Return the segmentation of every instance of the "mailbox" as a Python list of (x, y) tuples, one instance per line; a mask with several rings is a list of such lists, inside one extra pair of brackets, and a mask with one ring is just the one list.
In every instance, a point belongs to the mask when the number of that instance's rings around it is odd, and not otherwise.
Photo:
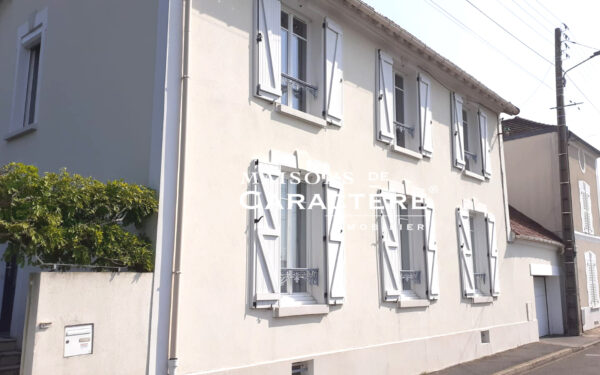
[(82, 324), (84, 325), (67, 326), (65, 327), (64, 350), (64, 357), (68, 357), (82, 355), (91, 354), (93, 345), (93, 324)]

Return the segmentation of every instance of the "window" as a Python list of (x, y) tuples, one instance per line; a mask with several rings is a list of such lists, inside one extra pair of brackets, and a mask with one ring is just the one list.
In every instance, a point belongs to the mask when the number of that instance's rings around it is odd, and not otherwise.
[(474, 174), (489, 178), (491, 174), (490, 141), (488, 135), (488, 129), (487, 116), (484, 111), (472, 103), (465, 103), (460, 95), (453, 93), (453, 143), (454, 165), (459, 168)]
[(600, 307), (600, 291), (598, 283), (598, 279), (596, 259), (596, 256), (593, 252), (589, 251), (585, 253), (585, 259), (586, 273), (587, 283), (588, 299), (589, 307), (594, 308)]
[(296, 16), (283, 11), (281, 13), (281, 40), (282, 46), (281, 51), (282, 83), (281, 87), (282, 91), (281, 103), (290, 106), (295, 109), (305, 112), (307, 106), (306, 99), (307, 89), (316, 90), (306, 82), (307, 78), (307, 24)]
[(384, 191), (379, 192), (380, 203), (378, 211), (380, 238), (381, 277), (384, 301), (397, 301), (403, 307), (402, 301), (436, 299), (439, 295), (439, 289), (437, 277), (437, 251), (433, 213), (433, 201), (419, 196), (406, 194), (406, 189), (404, 193), (399, 193)]
[(22, 25), (18, 30), (16, 75), (13, 102), (11, 113), (10, 131), (8, 139), (15, 134), (22, 134), (35, 126), (38, 120), (41, 73), (43, 65), (44, 36), (46, 28), (47, 10), (36, 13), (35, 20), (31, 25), (29, 22)]
[[(345, 296), (345, 257), (343, 235), (343, 193), (341, 185), (334, 180), (318, 174), (273, 164), (255, 161), (251, 180), (252, 184), (252, 224), (251, 237), (253, 253), (253, 308), (273, 308), (307, 306), (322, 304), (342, 304)], [(288, 316), (278, 311), (276, 316)]]
[(431, 127), (431, 110), (430, 95), (431, 85), (429, 80), (415, 69), (404, 66), (395, 70), (393, 58), (382, 51), (378, 51), (379, 60), (378, 71), (377, 136), (379, 140), (393, 145), (394, 150), (402, 152), (409, 151), (408, 155), (420, 154), (424, 156), (430, 156), (432, 152)]
[(579, 192), (581, 213), (582, 225), (582, 229), (583, 233), (594, 234), (593, 219), (591, 197), (590, 185), (584, 181), (580, 180), (579, 183)]
[(496, 237), (495, 218), (491, 213), (487, 213), (480, 204), (463, 204), (462, 208), (457, 209), (457, 227), (459, 243), (461, 275), (464, 296), (469, 298), (499, 296), (500, 288), (498, 269), (498, 250)]

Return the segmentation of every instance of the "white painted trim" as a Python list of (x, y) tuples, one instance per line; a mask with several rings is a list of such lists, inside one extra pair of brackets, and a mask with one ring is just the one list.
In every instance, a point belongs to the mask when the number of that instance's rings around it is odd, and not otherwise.
[(24, 135), (28, 134), (37, 130), (37, 122), (35, 123), (30, 125), (26, 127), (21, 128), (21, 129), (9, 131), (4, 137), (4, 140), (9, 141), (20, 137)]
[(40, 45), (38, 75), (37, 80), (34, 124), (37, 125), (39, 121), (40, 107), (40, 95), (43, 82), (44, 59), (46, 46), (46, 33), (48, 22), (48, 8), (44, 8), (35, 14), (34, 18), (22, 24), (17, 30), (17, 38), (16, 43), (17, 59), (15, 67), (15, 71), (10, 119), (8, 133), (5, 137), (6, 141), (16, 138), (13, 134), (23, 135), (29, 132), (20, 132), (18, 131), (33, 125), (27, 125), (23, 123), (23, 118), (25, 111), (27, 88), (27, 82), (29, 70), (29, 54), (28, 49), (35, 43), (39, 41)]
[(471, 303), (474, 304), (483, 304), (492, 303), (494, 300), (495, 299), (491, 296), (474, 296), (472, 297), (471, 298)]
[(464, 169), (463, 172), (464, 175), (468, 177), (472, 178), (479, 181), (485, 182), (486, 180), (487, 179), (483, 176), (474, 172)]
[(530, 275), (533, 276), (560, 276), (561, 272), (560, 271), (560, 267), (551, 265), (549, 264), (530, 264)]
[(291, 153), (287, 153), (279, 150), (271, 149), (269, 152), (269, 160), (271, 164), (279, 165), (290, 168), (297, 169), (298, 167), (298, 163), (296, 154)]
[(327, 124), (326, 120), (322, 118), (300, 111), (286, 105), (275, 103), (275, 112), (279, 113), (286, 116), (300, 120), (308, 124), (321, 128), (326, 128)]
[[(155, 76), (155, 91), (153, 115), (153, 150), (159, 150), (160, 160), (151, 157), (150, 182), (159, 184), (159, 210), (157, 216), (155, 268), (153, 279), (148, 357), (148, 375), (162, 375), (167, 373), (171, 300), (171, 288), (176, 216), (178, 159), (179, 153), (179, 118), (181, 94), (181, 83), (183, 8), (182, 0), (159, 0), (158, 6), (156, 67)], [(160, 173), (152, 173), (153, 168), (160, 168)], [(165, 65), (158, 63), (164, 59)]]
[(292, 316), (315, 315), (324, 315), (329, 313), (329, 305), (321, 304), (306, 304), (308, 305), (286, 306), (278, 306), (273, 308), (273, 316), (277, 318), (288, 317)]
[(186, 375), (206, 375), (255, 367), (285, 362), (297, 362), (308, 358), (312, 359), (328, 355), (346, 353), (359, 350), (378, 348), (399, 344), (417, 342), (427, 340), (447, 337), (459, 334), (463, 334), (479, 332), (482, 330), (487, 330), (531, 324), (527, 320), (517, 322), (481, 327), (471, 329), (436, 335), (426, 336), (375, 344), (355, 347), (351, 347), (339, 350), (328, 351), (317, 353), (311, 353), (300, 356), (288, 357), (275, 360), (256, 362), (251, 364), (196, 372), (187, 373)]
[(390, 149), (391, 151), (396, 153), (411, 157), (415, 159), (420, 160), (424, 157), (423, 156), (422, 154), (403, 147), (397, 146), (396, 144), (392, 144), (391, 148)]
[(580, 240), (592, 242), (596, 243), (600, 243), (600, 236), (591, 235), (589, 234), (576, 231), (575, 232), (575, 238)]

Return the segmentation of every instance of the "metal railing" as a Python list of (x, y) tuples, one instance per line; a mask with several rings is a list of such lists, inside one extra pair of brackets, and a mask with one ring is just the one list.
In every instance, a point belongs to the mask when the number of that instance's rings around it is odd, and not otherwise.
[(301, 280), (305, 280), (311, 285), (318, 285), (318, 268), (281, 268), (281, 283), (288, 282), (286, 281), (292, 280), (297, 283)]
[(475, 281), (480, 280), (484, 285), (486, 282), (486, 273), (474, 273), (474, 275)]
[(397, 121), (394, 121), (394, 123), (397, 129), (398, 129), (402, 132), (406, 131), (410, 133), (411, 137), (414, 136), (414, 126), (409, 126), (401, 123)]
[(295, 77), (289, 75), (285, 73), (282, 73), (282, 84), (288, 85), (292, 86), (292, 89), (297, 91), (301, 88), (305, 88), (307, 90), (315, 97), (317, 96), (318, 92), (318, 87)]
[(465, 150), (464, 152), (466, 157), (474, 161), (475, 162), (477, 162), (478, 155), (475, 153)]
[(401, 270), (400, 273), (401, 279), (404, 281), (413, 281), (418, 284), (420, 284), (421, 280), (421, 271), (419, 270)]

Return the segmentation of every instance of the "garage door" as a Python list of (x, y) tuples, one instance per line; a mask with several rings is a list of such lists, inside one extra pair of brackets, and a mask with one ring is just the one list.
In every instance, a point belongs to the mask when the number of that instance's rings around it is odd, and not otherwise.
[(548, 309), (546, 291), (546, 283), (544, 277), (534, 277), (534, 290), (536, 310), (536, 317), (538, 322), (539, 336), (545, 336), (549, 334), (549, 326)]

